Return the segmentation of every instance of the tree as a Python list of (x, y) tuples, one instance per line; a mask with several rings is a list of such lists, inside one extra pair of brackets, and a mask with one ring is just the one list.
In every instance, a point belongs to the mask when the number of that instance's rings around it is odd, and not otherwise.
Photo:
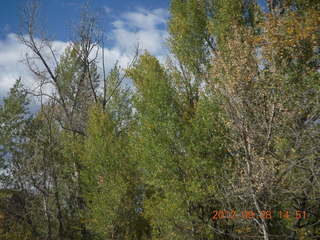
[[(300, 211), (307, 208), (313, 213), (316, 196), (311, 193), (314, 186), (313, 179), (318, 178), (312, 169), (318, 168), (314, 165), (314, 157), (318, 155), (318, 151), (314, 146), (318, 129), (314, 122), (318, 117), (317, 96), (317, 84), (319, 77), (315, 63), (318, 57), (311, 46), (316, 43), (313, 29), (317, 23), (316, 17), (306, 19), (297, 12), (293, 11), (284, 16), (269, 15), (269, 21), (262, 23), (262, 33), (257, 36), (250, 30), (237, 25), (234, 26), (235, 37), (228, 40), (227, 47), (218, 52), (212, 72), (214, 77), (211, 84), (214, 90), (219, 96), (231, 128), (230, 133), (234, 148), (231, 153), (233, 157), (238, 159), (234, 180), (234, 194), (248, 203), (259, 211), (277, 206), (277, 209), (289, 208)], [(300, 218), (295, 224), (288, 222), (282, 222), (277, 219), (266, 221), (261, 220), (258, 224), (266, 240), (277, 234), (285, 236), (301, 236), (308, 233), (310, 238), (318, 233), (313, 230), (307, 230), (309, 225), (307, 221), (302, 225)], [(294, 178), (304, 182), (306, 191), (299, 193), (294, 189), (297, 183), (292, 184)], [(291, 32), (292, 23), (296, 22), (295, 29), (299, 26), (297, 19), (309, 27)], [(290, 224), (296, 228), (304, 226), (306, 229), (289, 231)], [(279, 147), (287, 149), (279, 155)], [(310, 218), (311, 225), (316, 223)], [(237, 204), (236, 200), (232, 201)]]
[(135, 97), (135, 104), (137, 121), (136, 126), (132, 134), (131, 147), (133, 156), (136, 160), (143, 177), (144, 189), (144, 214), (151, 222), (153, 229), (153, 238), (158, 239), (196, 239), (201, 238), (206, 239), (214, 236), (211, 230), (210, 213), (212, 209), (211, 203), (221, 203), (221, 199), (212, 193), (213, 189), (217, 190), (218, 185), (216, 179), (223, 172), (219, 170), (223, 166), (226, 152), (224, 148), (226, 143), (221, 138), (225, 132), (219, 115), (215, 115), (218, 111), (218, 107), (205, 96), (201, 96), (195, 108), (192, 118), (185, 118), (178, 94), (173, 86), (174, 82), (171, 77), (170, 72), (165, 70), (155, 58), (147, 54), (141, 56), (136, 66), (129, 71), (137, 89)]
[(26, 132), (30, 121), (30, 116), (27, 107), (29, 103), (29, 100), (20, 78), (16, 81), (14, 85), (10, 90), (8, 96), (3, 99), (3, 103), (0, 107), (0, 124), (1, 128), (0, 141), (0, 148), (1, 194), (1, 206), (0, 210), (4, 216), (3, 225), (0, 229), (0, 234), (7, 239), (16, 239), (20, 237), (24, 237), (29, 240), (32, 234), (36, 234), (35, 225), (27, 214), (26, 203), (31, 196), (26, 190), (25, 178), (20, 173), (20, 168), (24, 154), (23, 150), (28, 139)]
[[(37, 91), (28, 91), (34, 96), (40, 96), (41, 108), (33, 117), (27, 112), (28, 96), (19, 79), (0, 107), (0, 165), (1, 171), (0, 204), (0, 235), (6, 239), (87, 239), (191, 239), (195, 240), (264, 238), (314, 239), (319, 235), (319, 126), (320, 79), (319, 68), (319, 1), (282, 0), (266, 1), (267, 9), (262, 7), (260, 1), (202, 0), (173, 0), (171, 4), (169, 26), (169, 48), (172, 54), (165, 64), (161, 64), (157, 58), (146, 52), (125, 69), (115, 65), (107, 75), (104, 68), (100, 72), (98, 57), (103, 51), (102, 41), (97, 34), (96, 19), (85, 7), (75, 38), (59, 59), (47, 38), (39, 38), (36, 20), (37, 4), (26, 11), (26, 35), (22, 34), (21, 39), (37, 60), (26, 55), (26, 61), (39, 84)], [(46, 83), (52, 86), (53, 92), (45, 92)], [(125, 86), (124, 79), (131, 83)]]
[(132, 115), (131, 102), (131, 93), (128, 89), (121, 87), (115, 88), (121, 78), (120, 69), (116, 66), (108, 77), (108, 87), (106, 91), (108, 95), (112, 95), (105, 108), (101, 105), (95, 105), (91, 106), (90, 116), (87, 127), (88, 135), (84, 142), (81, 154), (82, 164), (84, 168), (82, 172), (82, 180), (86, 186), (86, 190), (84, 196), (88, 204), (89, 212), (85, 213), (87, 216), (89, 228), (95, 231), (101, 238), (120, 239), (149, 239), (151, 230), (148, 222), (141, 214), (142, 209), (140, 197), (142, 184), (139, 173), (133, 160), (129, 154), (129, 132), (131, 128)]
[[(13, 156), (19, 152), (19, 147), (24, 143), (25, 139), (23, 135), (28, 121), (28, 111), (27, 106), (29, 102), (27, 95), (24, 89), (20, 78), (15, 82), (14, 86), (10, 89), (10, 93), (7, 97), (3, 99), (3, 103), (0, 107), (0, 124), (1, 128), (0, 145), (0, 161), (2, 169), (4, 170), (9, 167), (12, 163), (11, 161)], [(1, 176), (4, 177), (3, 170)]]

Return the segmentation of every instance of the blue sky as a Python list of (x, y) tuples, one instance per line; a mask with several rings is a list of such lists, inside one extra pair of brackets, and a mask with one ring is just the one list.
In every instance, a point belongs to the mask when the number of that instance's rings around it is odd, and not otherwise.
[[(100, 26), (106, 34), (108, 40), (105, 46), (105, 61), (109, 68), (118, 60), (121, 66), (125, 66), (130, 60), (134, 52), (136, 46), (139, 44), (141, 50), (145, 49), (163, 61), (167, 53), (166, 42), (168, 35), (166, 27), (166, 23), (169, 16), (168, 9), (170, 0), (89, 0), (91, 11), (94, 11), (98, 17)], [(0, 98), (6, 94), (13, 85), (15, 80), (21, 76), (24, 84), (29, 88), (32, 88), (34, 84), (34, 77), (22, 62), (25, 55), (28, 51), (18, 40), (16, 35), (19, 31), (19, 17), (21, 9), (29, 1), (25, 0), (3, 0), (0, 10)], [(40, 23), (45, 29), (53, 41), (53, 45), (58, 54), (62, 54), (64, 50), (71, 38), (72, 30), (79, 19), (81, 7), (86, 1), (82, 0), (39, 0), (40, 4)]]

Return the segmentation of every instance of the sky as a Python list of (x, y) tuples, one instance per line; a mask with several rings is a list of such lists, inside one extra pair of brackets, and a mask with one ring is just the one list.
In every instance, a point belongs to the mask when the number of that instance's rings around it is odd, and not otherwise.
[[(138, 43), (141, 50), (145, 49), (160, 59), (164, 59), (167, 53), (166, 40), (168, 36), (166, 23), (169, 16), (168, 10), (169, 6), (169, 0), (89, 0), (90, 9), (98, 16), (99, 21), (99, 25), (106, 35), (105, 54), (106, 65), (110, 68), (117, 60), (124, 68), (130, 60)], [(20, 30), (20, 21), (21, 11), (28, 2), (27, 0), (2, 0), (0, 11), (0, 99), (6, 94), (17, 78), (22, 77), (23, 84), (27, 87), (32, 88), (34, 84), (34, 78), (23, 62), (24, 56), (28, 51), (17, 38), (17, 34)], [(49, 37), (53, 40), (53, 46), (58, 53), (62, 54), (72, 37), (73, 30), (79, 19), (81, 8), (86, 1), (84, 0), (38, 0), (40, 3), (40, 23)]]

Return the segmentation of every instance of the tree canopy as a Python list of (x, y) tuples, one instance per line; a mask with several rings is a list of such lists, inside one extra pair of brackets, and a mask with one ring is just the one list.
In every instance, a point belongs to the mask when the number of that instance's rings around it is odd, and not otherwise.
[[(117, 64), (107, 73), (100, 72), (98, 55), (92, 60), (93, 51), (102, 51), (93, 15), (85, 11), (77, 32), (78, 36), (58, 60), (52, 55), (57, 64), (53, 69), (43, 56), (45, 47), (51, 49), (50, 42), (45, 38), (34, 42), (35, 4), (26, 16), (27, 32), (19, 37), (40, 61), (37, 67), (27, 60), (29, 67), (40, 87), (38, 92), (27, 92), (19, 78), (0, 106), (0, 238), (8, 240), (22, 239), (35, 240), (86, 240), (123, 239), (134, 240), (153, 239), (157, 240), (265, 239), (317, 239), (320, 235), (320, 143), (320, 2), (315, 0), (276, 0), (270, 1), (238, 0), (172, 0), (170, 6), (168, 47), (171, 53), (164, 63), (146, 51), (136, 56), (126, 69)], [(33, 115), (28, 112), (31, 96), (41, 96), (41, 109)], [(49, 95), (41, 89), (45, 84), (50, 84), (53, 90)]]

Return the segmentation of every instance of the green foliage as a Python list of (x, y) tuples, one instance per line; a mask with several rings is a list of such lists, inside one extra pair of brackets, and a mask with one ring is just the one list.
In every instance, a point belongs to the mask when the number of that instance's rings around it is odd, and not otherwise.
[(169, 44), (172, 52), (180, 62), (183, 65), (191, 72), (194, 74), (201, 74), (205, 70), (202, 65), (207, 65), (208, 61), (209, 53), (207, 45), (210, 41), (210, 37), (208, 33), (207, 26), (208, 22), (206, 14), (205, 1), (191, 0), (184, 1), (180, 0), (173, 0), (170, 7), (171, 17), (169, 21), (169, 34), (170, 32)]
[(96, 232), (102, 237), (110, 237), (118, 239), (146, 239), (150, 234), (150, 227), (148, 222), (141, 214), (141, 203), (139, 199), (141, 195), (141, 183), (140, 178), (134, 163), (130, 157), (128, 148), (129, 142), (128, 133), (132, 116), (130, 91), (122, 86), (118, 87), (120, 76), (120, 70), (116, 65), (111, 71), (108, 77), (108, 86), (106, 91), (109, 98), (105, 109), (100, 105), (93, 105), (91, 108), (87, 125), (87, 131), (88, 135), (83, 144), (83, 148), (81, 154), (81, 165), (84, 167), (81, 178), (86, 187), (84, 196), (90, 212), (85, 214), (87, 217), (86, 223), (90, 229)]
[(211, 0), (209, 6), (209, 12), (211, 13), (211, 17), (209, 18), (208, 25), (209, 31), (216, 39), (219, 49), (223, 48), (228, 38), (233, 37), (234, 29), (233, 31), (233, 26), (244, 26), (255, 27), (257, 21), (259, 21), (260, 10), (255, 2), (256, 1), (248, 0), (250, 1), (244, 0), (235, 1), (231, 0)]
[[(136, 115), (138, 123), (131, 136), (131, 151), (141, 170), (145, 188), (144, 214), (151, 222), (154, 230), (152, 235), (157, 239), (184, 239), (190, 235), (190, 229), (194, 229), (194, 236), (204, 237), (209, 231), (207, 224), (210, 217), (211, 203), (217, 190), (217, 183), (214, 176), (219, 175), (226, 152), (224, 147), (226, 143), (222, 138), (225, 131), (222, 126), (220, 116), (214, 114), (219, 111), (217, 105), (210, 101), (205, 96), (201, 97), (195, 109), (193, 117), (186, 121), (185, 116), (181, 111), (183, 107), (178, 104), (180, 102), (168, 74), (155, 58), (145, 54), (139, 60), (137, 64), (129, 73), (137, 87), (137, 97), (134, 105), (138, 111)], [(207, 112), (208, 108), (212, 111)]]
[[(5, 176), (4, 167), (8, 170), (0, 190), (0, 237), (6, 239), (119, 240), (168, 239), (180, 240), (237, 239), (259, 238), (270, 239), (316, 239), (319, 234), (319, 141), (320, 97), (319, 48), (320, 41), (319, 32), (320, 17), (318, 1), (269, 1), (269, 11), (263, 10), (256, 1), (246, 0), (171, 0), (169, 30), (169, 46), (173, 57), (165, 64), (161, 64), (157, 58), (146, 52), (127, 70), (115, 65), (106, 77), (103, 90), (98, 87), (99, 74), (95, 61), (89, 63), (81, 53), (85, 51), (85, 42), (67, 48), (55, 70), (54, 84), (58, 97), (54, 96), (41, 106), (41, 110), (30, 119), (26, 109), (28, 99), (19, 79), (0, 107), (0, 175)], [(245, 219), (240, 212), (246, 210), (263, 211), (272, 209), (273, 219)], [(237, 218), (212, 220), (213, 210), (232, 210), (238, 213)], [(298, 219), (296, 211), (308, 211), (309, 217)], [(131, 79), (133, 85), (123, 86), (123, 75)], [(280, 217), (277, 213), (287, 211), (291, 214), (289, 218)]]
[(10, 159), (16, 155), (20, 154), (20, 149), (24, 142), (25, 138), (25, 132), (26, 126), (29, 120), (27, 106), (29, 102), (27, 95), (24, 89), (20, 79), (18, 79), (10, 90), (8, 96), (3, 99), (3, 102), (0, 106), (0, 125), (1, 129), (0, 140), (0, 167), (1, 171), (0, 175), (3, 180), (5, 184), (8, 184), (8, 176), (5, 177), (3, 170), (11, 165)]

